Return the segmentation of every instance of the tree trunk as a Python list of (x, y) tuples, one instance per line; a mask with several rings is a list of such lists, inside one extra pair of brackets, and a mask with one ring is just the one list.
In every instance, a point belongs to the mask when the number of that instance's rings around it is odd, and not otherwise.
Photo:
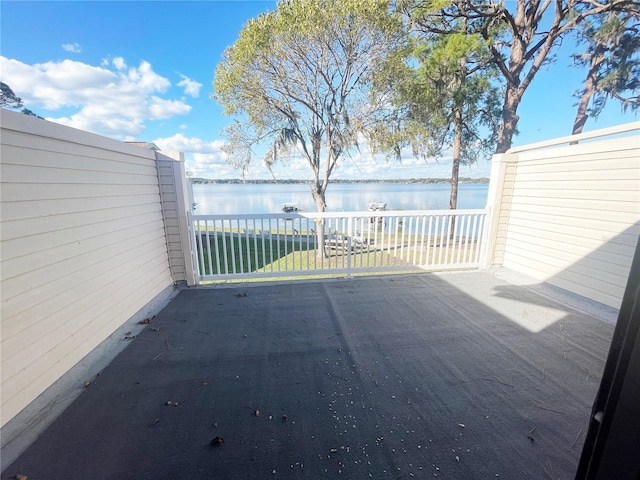
[[(321, 186), (319, 179), (315, 178), (311, 189), (311, 193), (316, 205), (318, 212), (326, 212), (326, 204), (325, 195), (326, 187), (323, 183)], [(325, 233), (324, 229), (325, 223), (325, 219), (321, 219), (316, 222), (317, 228), (317, 237), (318, 243), (317, 256), (321, 258), (328, 258), (328, 252), (325, 243)]]
[(595, 91), (597, 80), (597, 72), (605, 59), (604, 54), (604, 48), (602, 45), (598, 45), (593, 53), (591, 57), (588, 71), (584, 83), (584, 87), (578, 106), (573, 126), (572, 132), (573, 136), (582, 132), (585, 124), (589, 117), (587, 113), (587, 109), (590, 101)]
[(462, 116), (460, 111), (456, 111), (454, 114), (455, 118), (453, 146), (453, 158), (452, 165), (451, 186), (449, 208), (452, 209), (457, 209), (457, 200), (459, 176), (460, 158), (462, 139)]
[(511, 148), (513, 137), (515, 134), (519, 117), (516, 112), (522, 97), (523, 92), (516, 86), (507, 86), (503, 107), (502, 121), (499, 129), (496, 150), (496, 154), (504, 153)]
[[(462, 141), (463, 120), (461, 109), (456, 109), (454, 113), (454, 128), (453, 151), (451, 185), (449, 208), (452, 209), (457, 209), (457, 201), (459, 177), (460, 158)], [(453, 239), (455, 230), (455, 217), (451, 217), (449, 232), (449, 237)]]

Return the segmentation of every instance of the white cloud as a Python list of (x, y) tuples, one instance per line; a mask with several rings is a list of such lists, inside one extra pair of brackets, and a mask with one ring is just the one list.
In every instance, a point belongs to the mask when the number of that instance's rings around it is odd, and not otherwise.
[(179, 151), (192, 153), (196, 152), (200, 153), (215, 154), (220, 154), (225, 155), (222, 151), (223, 141), (219, 140), (208, 142), (199, 138), (193, 137), (187, 137), (181, 133), (177, 133), (171, 137), (159, 138), (152, 141), (162, 150), (171, 151)]
[(28, 107), (39, 107), (54, 111), (64, 109), (73, 111), (60, 116), (50, 115), (49, 120), (96, 133), (121, 138), (136, 136), (144, 132), (146, 121), (164, 119), (188, 113), (192, 108), (182, 101), (162, 98), (158, 95), (166, 92), (171, 85), (170, 81), (155, 72), (149, 62), (143, 61), (136, 67), (128, 67), (123, 58), (117, 57), (110, 62), (104, 60), (99, 67), (67, 59), (57, 62), (49, 62), (30, 65), (0, 55), (0, 69), (3, 73), (3, 81), (12, 86)]
[(82, 47), (77, 43), (66, 43), (62, 45), (63, 50), (73, 53), (81, 53), (82, 51)]
[[(331, 180), (357, 178), (361, 179), (418, 178), (449, 178), (451, 174), (451, 155), (446, 155), (437, 162), (433, 160), (428, 163), (421, 159), (414, 158), (404, 152), (402, 164), (392, 160), (387, 161), (382, 155), (374, 156), (364, 148), (359, 152), (355, 152), (351, 157), (344, 157), (333, 172)], [(151, 140), (164, 151), (180, 151), (185, 153), (186, 169), (193, 172), (194, 176), (198, 177), (222, 179), (227, 178), (239, 178), (242, 174), (226, 162), (226, 154), (222, 151), (223, 141), (219, 140), (208, 141), (195, 137), (187, 137), (180, 132), (170, 137)], [(294, 154), (291, 158), (277, 163), (274, 167), (275, 177), (282, 180), (287, 179), (310, 180), (313, 175), (306, 161), (299, 155)], [(246, 173), (246, 179), (270, 179), (273, 177), (261, 160), (258, 154)], [(460, 175), (464, 177), (489, 177), (490, 162), (481, 160), (478, 165), (468, 166), (461, 166)]]
[(126, 63), (122, 57), (117, 57), (112, 60), (112, 62), (113, 66), (118, 70), (123, 70), (127, 67)]
[(177, 151), (185, 153), (186, 163), (186, 169), (192, 171), (196, 177), (215, 178), (237, 178), (240, 174), (232, 168), (226, 161), (226, 155), (222, 150), (223, 142), (220, 140), (214, 140), (209, 142), (195, 137), (187, 137), (181, 133), (177, 133), (171, 137), (162, 138), (158, 138), (152, 141), (155, 144), (162, 150), (167, 151)]
[(180, 74), (182, 79), (177, 85), (184, 88), (185, 93), (193, 97), (198, 97), (200, 90), (203, 85), (200, 83), (191, 79), (184, 75)]

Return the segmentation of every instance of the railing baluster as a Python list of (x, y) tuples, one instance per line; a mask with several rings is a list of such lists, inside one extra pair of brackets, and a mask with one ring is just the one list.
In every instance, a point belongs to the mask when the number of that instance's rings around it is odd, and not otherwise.
[(422, 226), (420, 236), (419, 259), (418, 265), (422, 266), (427, 262), (424, 262), (423, 257), (424, 253), (425, 231), (426, 226), (427, 222), (425, 216), (421, 216), (423, 217), (420, 217)]
[(486, 221), (486, 214), (480, 218), (478, 228), (478, 237), (479, 239), (477, 243), (476, 252), (474, 263), (479, 263), (482, 250), (484, 247), (484, 243), (486, 240), (484, 237), (485, 232), (484, 225)]
[(438, 246), (437, 251), (433, 254), (438, 258), (435, 262), (436, 265), (442, 265), (442, 256), (444, 251), (445, 241), (446, 222), (448, 217), (445, 215), (440, 215), (440, 219), (439, 230), (440, 228), (438, 239)]
[[(260, 236), (261, 240), (262, 262), (262, 267), (260, 267), (261, 263), (259, 260), (258, 249), (256, 248), (256, 269), (262, 269), (266, 272), (266, 259), (265, 248), (264, 225), (264, 219), (260, 219)], [(257, 234), (256, 237), (257, 239)]]
[(212, 261), (211, 242), (208, 221), (205, 221), (205, 225), (206, 251), (206, 256), (208, 261), (207, 264), (209, 268), (210, 275), (213, 271)]
[(268, 218), (268, 230), (269, 252), (269, 258), (270, 272), (274, 271), (273, 249), (272, 221), (271, 217), (269, 220)]
[(455, 261), (456, 255), (456, 251), (457, 247), (459, 248), (459, 241), (461, 216), (457, 215), (452, 215), (453, 229), (452, 247), (450, 264), (454, 264), (459, 263), (457, 259)]
[[(247, 273), (251, 272), (250, 265), (250, 260), (249, 239), (248, 224), (247, 219), (244, 219), (244, 234), (241, 238), (239, 229), (239, 248), (241, 252), (241, 264)], [(244, 243), (244, 245), (241, 244)]]
[[(200, 281), (228, 278), (276, 276), (280, 274), (299, 275), (337, 271), (350, 275), (359, 271), (387, 271), (408, 265), (415, 265), (426, 269), (437, 270), (462, 266), (478, 267), (484, 243), (484, 228), (487, 214), (486, 210), (464, 210), (460, 211), (408, 211), (398, 215), (391, 212), (364, 212), (258, 215), (191, 215), (194, 246), (195, 273)], [(318, 244), (318, 229), (323, 227), (325, 244)], [(321, 252), (326, 248), (328, 256), (324, 259)]]
[(457, 245), (457, 256), (456, 263), (459, 264), (464, 261), (462, 253), (464, 248), (463, 244), (467, 227), (468, 217), (465, 215), (460, 215), (458, 218), (459, 226), (458, 230)]
[[(237, 270), (237, 262), (235, 261), (236, 257), (236, 245), (235, 238), (233, 230), (233, 221), (230, 221), (230, 239), (231, 255), (231, 259), (233, 270), (232, 270), (234, 274), (238, 273)], [(238, 239), (239, 237), (239, 220), (236, 219), (237, 228), (238, 232)], [(238, 244), (241, 246), (241, 243)]]
[(433, 229), (433, 215), (429, 216), (427, 233), (426, 248), (424, 266), (428, 266), (432, 264), (430, 257), (430, 255), (432, 252), (431, 244), (433, 241), (432, 233)]
[(469, 263), (467, 254), (470, 240), (470, 236), (471, 232), (473, 217), (472, 215), (466, 215), (466, 227), (463, 252), (462, 261), (465, 265)]

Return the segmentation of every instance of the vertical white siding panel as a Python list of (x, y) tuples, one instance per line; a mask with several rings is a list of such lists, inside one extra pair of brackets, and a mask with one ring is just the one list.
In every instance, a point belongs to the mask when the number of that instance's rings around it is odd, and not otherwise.
[(191, 286), (195, 283), (190, 253), (189, 238), (186, 220), (189, 202), (183, 189), (185, 174), (182, 153), (156, 152), (162, 208), (166, 231), (166, 237), (170, 268), (175, 282), (185, 282)]
[(138, 311), (172, 285), (161, 205), (155, 152), (113, 140), (12, 112), (2, 111), (1, 189), (2, 305), (2, 368), (1, 405), (3, 426)]

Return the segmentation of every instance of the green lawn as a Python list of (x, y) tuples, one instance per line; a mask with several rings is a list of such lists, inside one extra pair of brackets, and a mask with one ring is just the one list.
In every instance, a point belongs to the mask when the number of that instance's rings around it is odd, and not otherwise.
[[(425, 268), (411, 268), (413, 264), (433, 265), (435, 270), (438, 264), (450, 262), (469, 262), (473, 260), (471, 256), (475, 244), (466, 245), (446, 245), (446, 239), (442, 245), (414, 246), (407, 242), (404, 246), (375, 248), (364, 245), (349, 252), (339, 249), (330, 249), (326, 257), (319, 255), (315, 248), (315, 237), (297, 236), (295, 241), (290, 234), (285, 239), (265, 238), (259, 235), (247, 237), (221, 233), (215, 234), (211, 233), (209, 237), (212, 252), (217, 252), (210, 261), (205, 248), (200, 261), (201, 270), (205, 275), (234, 274), (257, 272), (282, 273), (282, 278), (279, 274), (277, 279), (292, 278), (289, 272), (294, 271), (298, 272), (323, 270), (327, 273), (311, 273), (303, 278), (317, 278), (341, 276), (345, 273), (331, 273), (332, 269), (356, 269), (353, 274), (358, 275), (357, 269), (384, 267), (393, 271), (394, 267), (398, 267), (398, 272), (405, 272), (410, 270), (425, 271)], [(225, 248), (227, 260), (225, 265)], [(294, 278), (302, 278), (297, 274)], [(204, 235), (203, 243), (207, 242)]]

